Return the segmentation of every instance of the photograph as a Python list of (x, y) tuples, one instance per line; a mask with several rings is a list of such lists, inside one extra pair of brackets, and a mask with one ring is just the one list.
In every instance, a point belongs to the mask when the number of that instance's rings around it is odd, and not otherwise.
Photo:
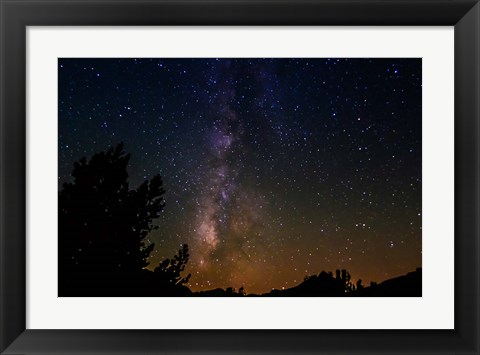
[(241, 0), (231, 1), (108, 0), (34, 1), (0, 0), (0, 173), (0, 354), (224, 354), (479, 355), (480, 189), (480, 0), (346, 1)]
[(58, 297), (422, 297), (422, 58), (58, 58)]

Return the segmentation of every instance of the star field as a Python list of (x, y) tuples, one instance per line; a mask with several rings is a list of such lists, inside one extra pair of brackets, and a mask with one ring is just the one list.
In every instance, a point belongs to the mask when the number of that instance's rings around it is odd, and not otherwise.
[(157, 223), (160, 227), (148, 236), (155, 245), (150, 261), (152, 267), (165, 258), (173, 256), (181, 244), (188, 243), (191, 257), (186, 271), (192, 273), (189, 285), (192, 291), (244, 286), (247, 293), (258, 293), (295, 286), (307, 275), (343, 268), (350, 272), (354, 280), (361, 278), (365, 284), (404, 274), (421, 266), (421, 236), (422, 106), (421, 59), (342, 59), (332, 58), (274, 59), (72, 59), (58, 60), (59, 88), (59, 187), (71, 178), (73, 162), (122, 142), (130, 154), (129, 179), (132, 189), (159, 172), (164, 181), (166, 206)]

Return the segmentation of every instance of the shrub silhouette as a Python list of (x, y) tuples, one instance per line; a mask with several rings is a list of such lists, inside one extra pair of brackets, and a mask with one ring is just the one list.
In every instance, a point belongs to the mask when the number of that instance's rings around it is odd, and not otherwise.
[(153, 278), (153, 273), (144, 268), (149, 265), (148, 258), (155, 245), (147, 241), (147, 234), (157, 228), (152, 222), (159, 216), (165, 205), (163, 198), (165, 192), (161, 177), (156, 174), (150, 181), (146, 180), (136, 189), (129, 189), (127, 167), (130, 157), (123, 149), (123, 143), (93, 156), (88, 161), (85, 157), (74, 163), (73, 174), (73, 182), (64, 184), (59, 194), (59, 294), (75, 296), (79, 292), (83, 294), (89, 292), (93, 295), (120, 293), (127, 289), (129, 293), (152, 289), (149, 283), (169, 280), (168, 284), (181, 285), (189, 279), (179, 279), (179, 275), (188, 260), (188, 246), (184, 245), (183, 249), (174, 259), (162, 262), (159, 267), (166, 270), (161, 278)]

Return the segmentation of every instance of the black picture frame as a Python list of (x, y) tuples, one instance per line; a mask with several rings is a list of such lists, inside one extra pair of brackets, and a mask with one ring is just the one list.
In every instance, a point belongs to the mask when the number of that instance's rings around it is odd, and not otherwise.
[[(308, 354), (354, 354), (358, 353), (381, 354), (479, 354), (479, 222), (479, 190), (480, 6), (477, 1), (465, 0), (270, 0), (176, 0), (62, 0), (0, 0), (1, 48), (1, 98), (0, 211), (1, 215), (0, 296), (0, 351), (5, 354), (104, 353), (143, 354)], [(224, 25), (343, 26), (455, 26), (455, 295), (455, 330), (80, 330), (36, 330), (26, 329), (26, 60), (26, 26), (74, 26)]]

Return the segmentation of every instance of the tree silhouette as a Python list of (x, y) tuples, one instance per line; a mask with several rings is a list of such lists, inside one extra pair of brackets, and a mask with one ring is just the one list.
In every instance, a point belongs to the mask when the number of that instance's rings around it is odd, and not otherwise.
[(239, 295), (244, 296), (246, 295), (245, 289), (243, 285), (242, 285), (239, 290), (238, 293)]
[(181, 272), (184, 270), (189, 258), (188, 245), (185, 243), (175, 256), (171, 259), (166, 259), (163, 261), (154, 269), (155, 281), (161, 284), (166, 285), (182, 285), (186, 284), (191, 276), (189, 273), (184, 279), (181, 275)]
[[(148, 233), (157, 228), (153, 222), (159, 216), (165, 205), (163, 198), (165, 192), (160, 175), (155, 175), (150, 181), (146, 180), (136, 189), (129, 189), (127, 168), (130, 157), (123, 149), (123, 143), (115, 147), (93, 155), (90, 160), (83, 158), (75, 162), (72, 174), (73, 182), (64, 184), (59, 194), (59, 291), (75, 288), (90, 289), (101, 287), (113, 289), (126, 288), (131, 286), (148, 287), (144, 280), (154, 279), (145, 268), (149, 264), (147, 260), (154, 247), (147, 239)], [(175, 285), (181, 285), (187, 282), (179, 276), (188, 260), (188, 248), (185, 244), (180, 253), (171, 260), (167, 260), (161, 263), (160, 271), (165, 269), (163, 279), (171, 277), (170, 281)]]

